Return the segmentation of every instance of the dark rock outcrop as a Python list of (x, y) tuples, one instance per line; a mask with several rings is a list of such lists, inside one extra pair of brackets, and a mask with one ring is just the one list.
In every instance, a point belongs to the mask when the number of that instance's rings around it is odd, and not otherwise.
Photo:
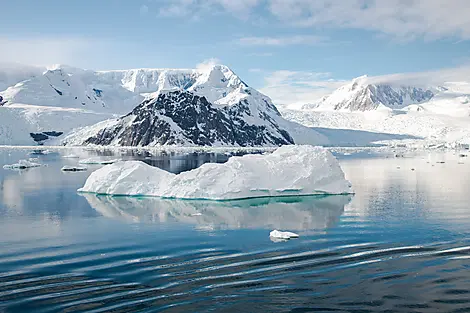
[(98, 130), (93, 136), (81, 139), (83, 144), (134, 146), (175, 145), (193, 145), (208, 146), (219, 145), (242, 146), (277, 146), (285, 144), (293, 144), (294, 141), (287, 131), (281, 128), (276, 122), (276, 118), (279, 114), (275, 108), (266, 107), (266, 111), (252, 109), (248, 100), (244, 99), (235, 105), (227, 106), (219, 106), (211, 104), (205, 98), (186, 91), (163, 92), (158, 97), (144, 101), (128, 114), (120, 118), (111, 125)]

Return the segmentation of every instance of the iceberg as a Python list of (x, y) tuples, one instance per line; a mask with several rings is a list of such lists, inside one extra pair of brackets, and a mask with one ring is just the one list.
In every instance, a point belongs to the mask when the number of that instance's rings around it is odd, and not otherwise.
[(275, 230), (274, 230), (270, 232), (270, 238), (273, 239), (275, 240), (273, 241), (284, 240), (288, 240), (294, 238), (299, 238), (299, 235), (295, 233), (291, 232)]
[(87, 169), (86, 167), (74, 166), (64, 166), (60, 169), (65, 172), (72, 172), (87, 171)]
[(291, 196), (300, 196), (324, 194), (352, 194), (351, 185), (346, 179), (337, 159), (327, 150), (320, 147), (292, 145), (278, 148), (272, 154), (264, 155), (248, 155), (232, 157), (224, 164), (207, 163), (196, 169), (178, 174), (173, 174), (146, 164), (140, 161), (123, 161), (108, 165), (92, 173), (83, 186), (77, 191), (100, 194), (135, 196), (152, 196), (166, 198), (189, 199), (224, 200), (270, 197)]
[(121, 160), (115, 159), (108, 160), (97, 158), (91, 157), (93, 158), (84, 159), (79, 161), (79, 164), (84, 164), (97, 165), (95, 164), (103, 165), (107, 165), (115, 163)]
[(5, 165), (4, 164), (3, 169), (10, 169), (15, 170), (20, 169), (24, 169), (36, 167), (40, 167), (41, 165), (42, 164), (35, 163), (28, 160), (19, 160), (18, 163), (13, 164), (9, 165)]

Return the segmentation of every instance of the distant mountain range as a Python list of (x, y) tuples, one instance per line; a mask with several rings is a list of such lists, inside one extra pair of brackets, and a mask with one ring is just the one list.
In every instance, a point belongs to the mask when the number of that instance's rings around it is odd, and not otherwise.
[[(15, 132), (28, 128), (35, 138), (44, 138), (43, 133), (52, 131), (68, 133), (76, 127), (91, 126), (72, 132), (64, 142), (72, 144), (129, 145), (134, 146), (167, 145), (276, 146), (286, 144), (301, 143), (324, 144), (328, 143), (328, 139), (311, 129), (284, 119), (268, 97), (247, 85), (228, 67), (221, 65), (214, 65), (199, 69), (139, 69), (112, 71), (93, 71), (63, 66), (59, 66), (39, 72), (21, 71), (30, 74), (16, 76), (16, 80), (24, 79), (18, 82), (7, 75), (1, 82), (15, 83), (0, 93), (8, 102), (5, 108), (22, 110), (19, 118), (18, 111), (10, 112), (22, 127), (12, 125), (4, 131), (15, 143)], [(62, 119), (65, 113), (69, 122), (67, 126), (60, 122), (42, 123), (42, 115)], [(106, 120), (116, 114), (125, 116), (94, 125), (98, 121)], [(31, 114), (32, 110), (41, 111), (39, 115)], [(85, 120), (90, 114), (96, 116)], [(76, 119), (69, 117), (76, 114)], [(2, 134), (0, 125), (0, 139)]]
[(94, 71), (65, 66), (56, 66), (49, 68), (0, 64), (0, 94), (7, 103), (0, 107), (0, 144), (28, 145), (37, 143), (79, 145), (158, 146), (162, 145), (253, 146), (275, 146), (287, 144), (344, 145), (367, 145), (384, 141), (423, 140), (435, 143), (470, 143), (470, 84), (465, 82), (444, 83), (440, 86), (410, 85), (403, 81), (385, 82), (364, 76), (356, 78), (323, 98), (304, 105), (301, 109), (291, 109), (280, 105), (278, 110), (269, 97), (249, 86), (225, 65), (213, 65), (195, 69), (138, 69), (107, 71)]
[(355, 79), (334, 91), (334, 92), (314, 103), (304, 105), (302, 109), (338, 110), (361, 111), (368, 111), (382, 108), (401, 109), (409, 105), (422, 103), (428, 101), (434, 97), (436, 93), (442, 90), (441, 87), (426, 88), (403, 85), (396, 86), (382, 83), (378, 84), (369, 83), (367, 75)]

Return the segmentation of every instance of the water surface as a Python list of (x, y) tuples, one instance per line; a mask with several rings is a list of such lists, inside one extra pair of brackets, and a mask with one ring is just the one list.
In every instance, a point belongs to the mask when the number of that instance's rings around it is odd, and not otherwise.
[[(77, 165), (78, 159), (60, 158), (70, 151), (35, 156), (45, 166), (22, 171), (0, 170), (0, 312), (328, 312), (470, 312), (469, 282), (470, 232), (469, 188), (470, 160), (451, 153), (409, 155), (405, 158), (389, 158), (367, 154), (339, 156), (342, 165), (356, 192), (354, 196), (313, 197), (249, 200), (226, 202), (164, 200), (152, 198), (112, 197), (76, 194), (90, 172), (101, 166), (89, 166), (88, 172), (64, 173), (59, 170), (64, 165)], [(229, 154), (156, 154), (126, 151), (117, 156), (126, 159), (139, 159), (176, 173), (199, 166), (205, 162), (225, 162)], [(0, 149), (0, 165), (9, 164), (28, 157), (29, 150)], [(298, 232), (300, 239), (277, 243), (270, 240), (269, 233), (274, 228)], [(111, 158), (115, 157), (115, 151), (72, 151), (82, 158), (97, 154)]]

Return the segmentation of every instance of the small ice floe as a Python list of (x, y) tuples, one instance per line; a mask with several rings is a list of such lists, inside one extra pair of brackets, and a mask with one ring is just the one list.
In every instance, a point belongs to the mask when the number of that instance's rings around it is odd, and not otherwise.
[(62, 156), (62, 158), (77, 159), (79, 158), (79, 156), (72, 154), (68, 154), (70, 155), (66, 155)]
[(190, 216), (194, 217), (198, 216), (202, 216), (202, 213), (198, 212), (196, 213), (190, 214)]
[(49, 150), (33, 150), (33, 151), (28, 154), (31, 155), (46, 155), (51, 153), (51, 151)]
[(276, 230), (274, 230), (270, 232), (270, 239), (275, 242), (289, 240), (295, 238), (299, 238), (299, 235), (295, 233), (291, 232), (287, 232)]
[(79, 161), (80, 164), (93, 164), (106, 165), (115, 163), (121, 160), (117, 159), (112, 159), (108, 160), (97, 158), (87, 158), (89, 159), (84, 159)]
[(18, 163), (13, 164), (9, 165), (4, 165), (3, 168), (6, 169), (16, 170), (21, 169), (26, 169), (30, 168), (39, 167), (41, 166), (41, 164), (32, 162), (27, 160), (19, 160)]
[(72, 172), (87, 171), (87, 169), (86, 167), (74, 166), (65, 166), (61, 168), (62, 171), (67, 172)]

